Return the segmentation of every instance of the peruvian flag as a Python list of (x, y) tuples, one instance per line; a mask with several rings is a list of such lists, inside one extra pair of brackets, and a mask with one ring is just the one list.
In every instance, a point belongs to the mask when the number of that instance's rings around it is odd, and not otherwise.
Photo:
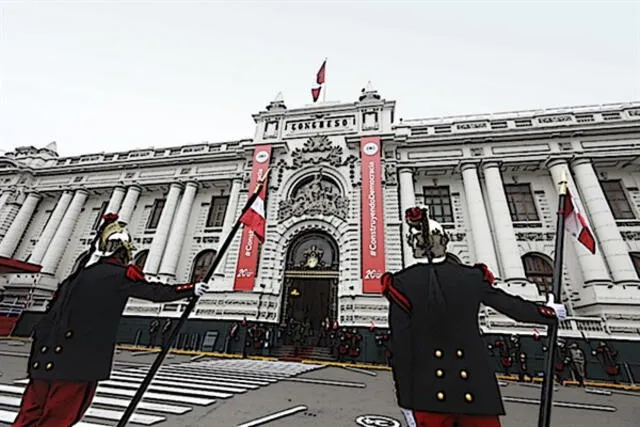
[(264, 243), (266, 219), (265, 218), (264, 197), (263, 191), (265, 190), (266, 186), (265, 186), (248, 210), (240, 217), (239, 221), (253, 231), (257, 239), (262, 243)]
[(326, 63), (326, 58), (317, 73), (316, 78), (316, 82), (319, 86), (311, 89), (313, 101), (314, 103), (318, 100), (324, 84), (325, 83)]
[(579, 198), (573, 196), (569, 187), (567, 187), (564, 210), (565, 224), (565, 229), (572, 235), (593, 254), (595, 254), (596, 250), (595, 240), (588, 223), (583, 213), (583, 210)]

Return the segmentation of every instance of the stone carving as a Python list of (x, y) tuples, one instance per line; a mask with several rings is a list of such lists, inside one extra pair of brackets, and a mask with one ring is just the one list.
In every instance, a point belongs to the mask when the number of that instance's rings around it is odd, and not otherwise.
[(291, 155), (292, 159), (292, 168), (298, 168), (307, 163), (315, 164), (328, 163), (333, 166), (338, 167), (342, 165), (342, 160), (343, 152), (342, 148), (331, 144), (327, 136), (322, 136), (318, 135), (310, 138), (304, 143), (303, 147), (294, 150)]
[(627, 110), (628, 115), (631, 116), (640, 116), (640, 107), (639, 109), (635, 109)]
[(623, 240), (630, 241), (635, 241), (640, 240), (640, 231), (622, 231), (619, 233), (621, 233)]
[(475, 157), (481, 156), (484, 155), (484, 149), (481, 147), (473, 147), (475, 148), (471, 148), (471, 155)]
[(460, 242), (465, 241), (466, 237), (466, 233), (451, 233), (447, 232), (448, 237), (450, 242)]
[(549, 233), (533, 232), (516, 232), (516, 239), (519, 241), (552, 241), (555, 237), (555, 233), (547, 232)]
[(325, 263), (322, 259), (324, 251), (315, 245), (311, 246), (311, 247), (304, 251), (304, 261), (300, 263), (299, 267), (302, 267), (312, 269), (319, 267), (321, 268), (325, 266)]
[(539, 123), (547, 124), (556, 123), (572, 122), (573, 120), (573, 116), (569, 114), (566, 114), (562, 115), (556, 115), (543, 117), (539, 117), (538, 119)]
[(296, 217), (304, 215), (332, 215), (345, 220), (347, 219), (348, 209), (348, 200), (344, 197), (333, 187), (323, 183), (322, 170), (309, 184), (307, 184), (295, 193), (290, 200), (281, 201), (279, 205), (279, 212), (278, 217), (279, 221), (283, 221), (291, 217)]
[(396, 185), (397, 183), (396, 164), (387, 162), (386, 164), (385, 162), (385, 180), (387, 184), (392, 185)]

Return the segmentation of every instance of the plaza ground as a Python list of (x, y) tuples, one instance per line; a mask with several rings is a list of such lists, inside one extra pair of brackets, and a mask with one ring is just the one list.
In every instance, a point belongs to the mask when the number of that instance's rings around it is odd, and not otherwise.
[[(280, 362), (250, 359), (226, 359), (170, 354), (165, 361), (161, 374), (152, 385), (153, 399), (144, 399), (149, 405), (136, 411), (136, 422), (129, 425), (186, 426), (194, 427), (258, 425), (291, 427), (350, 426), (375, 426), (374, 422), (357, 424), (356, 419), (365, 415), (379, 415), (398, 420), (404, 426), (401, 414), (395, 403), (391, 373), (387, 370), (349, 368), (306, 363)], [(619, 427), (636, 426), (640, 415), (640, 392), (601, 388), (584, 390), (572, 387), (559, 387), (553, 396), (558, 404), (583, 405), (576, 408), (554, 407), (552, 425), (560, 427), (583, 427), (587, 425)], [(87, 426), (97, 425), (114, 426), (135, 388), (154, 359), (156, 354), (118, 350), (112, 380), (102, 383), (90, 412), (83, 420)], [(0, 426), (10, 425), (12, 414), (16, 412), (25, 373), (30, 343), (26, 341), (0, 341)], [(524, 427), (537, 425), (538, 406), (534, 404), (540, 393), (539, 386), (502, 381), (502, 391), (508, 415), (502, 418), (503, 427)], [(262, 419), (269, 415), (298, 407), (299, 412), (265, 424), (250, 424), (255, 420)], [(393, 423), (381, 424), (385, 426), (393, 427)]]

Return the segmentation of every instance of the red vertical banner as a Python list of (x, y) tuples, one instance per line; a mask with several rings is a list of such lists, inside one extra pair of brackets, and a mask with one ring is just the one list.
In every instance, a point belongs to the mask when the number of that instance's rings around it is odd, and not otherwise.
[[(254, 287), (257, 273), (258, 260), (260, 255), (260, 242), (251, 229), (247, 227), (243, 227), (234, 284), (234, 291), (252, 291)], [(249, 194), (252, 194), (257, 186), (258, 182), (266, 173), (270, 165), (272, 148), (271, 145), (261, 145), (255, 147), (253, 157)], [(266, 182), (260, 193), (259, 197), (266, 202), (266, 191), (268, 186), (268, 182)]]
[(362, 269), (363, 293), (381, 293), (381, 287), (380, 278), (385, 270), (384, 219), (383, 206), (381, 151), (381, 140), (379, 136), (373, 137), (362, 137), (360, 146), (361, 150), (362, 189), (361, 198), (362, 220)]

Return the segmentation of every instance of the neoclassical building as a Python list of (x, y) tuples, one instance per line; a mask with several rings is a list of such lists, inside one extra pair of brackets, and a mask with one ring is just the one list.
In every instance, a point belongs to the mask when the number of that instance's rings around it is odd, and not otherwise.
[[(0, 276), (6, 294), (5, 303), (34, 311), (43, 310), (57, 285), (83, 258), (103, 212), (116, 212), (128, 222), (137, 247), (135, 261), (149, 278), (175, 284), (202, 278), (238, 216), (257, 178), (270, 169), (265, 206), (267, 219), (266, 240), (262, 245), (247, 229), (238, 233), (214, 275), (211, 293), (200, 300), (192, 319), (212, 325), (241, 319), (276, 324), (290, 317), (306, 316), (316, 323), (327, 316), (343, 325), (386, 327), (387, 302), (380, 294), (378, 278), (385, 271), (396, 271), (414, 262), (404, 240), (403, 211), (419, 202), (428, 205), (433, 216), (451, 234), (450, 255), (451, 262), (485, 262), (499, 279), (499, 286), (526, 299), (541, 300), (553, 274), (558, 182), (564, 170), (581, 198), (598, 244), (594, 256), (567, 234), (563, 270), (563, 297), (572, 317), (562, 325), (561, 336), (640, 340), (640, 102), (412, 120), (394, 117), (395, 102), (384, 99), (369, 85), (353, 103), (319, 103), (295, 109), (288, 109), (280, 96), (253, 117), (256, 124), (253, 139), (121, 152), (105, 152), (60, 158), (54, 142), (43, 148), (19, 147), (0, 158), (0, 255), (43, 266), (39, 273)], [(156, 304), (132, 299), (124, 314), (131, 320), (179, 316), (185, 303)], [(486, 307), (481, 316), (484, 332), (532, 334), (536, 326), (519, 324)]]

